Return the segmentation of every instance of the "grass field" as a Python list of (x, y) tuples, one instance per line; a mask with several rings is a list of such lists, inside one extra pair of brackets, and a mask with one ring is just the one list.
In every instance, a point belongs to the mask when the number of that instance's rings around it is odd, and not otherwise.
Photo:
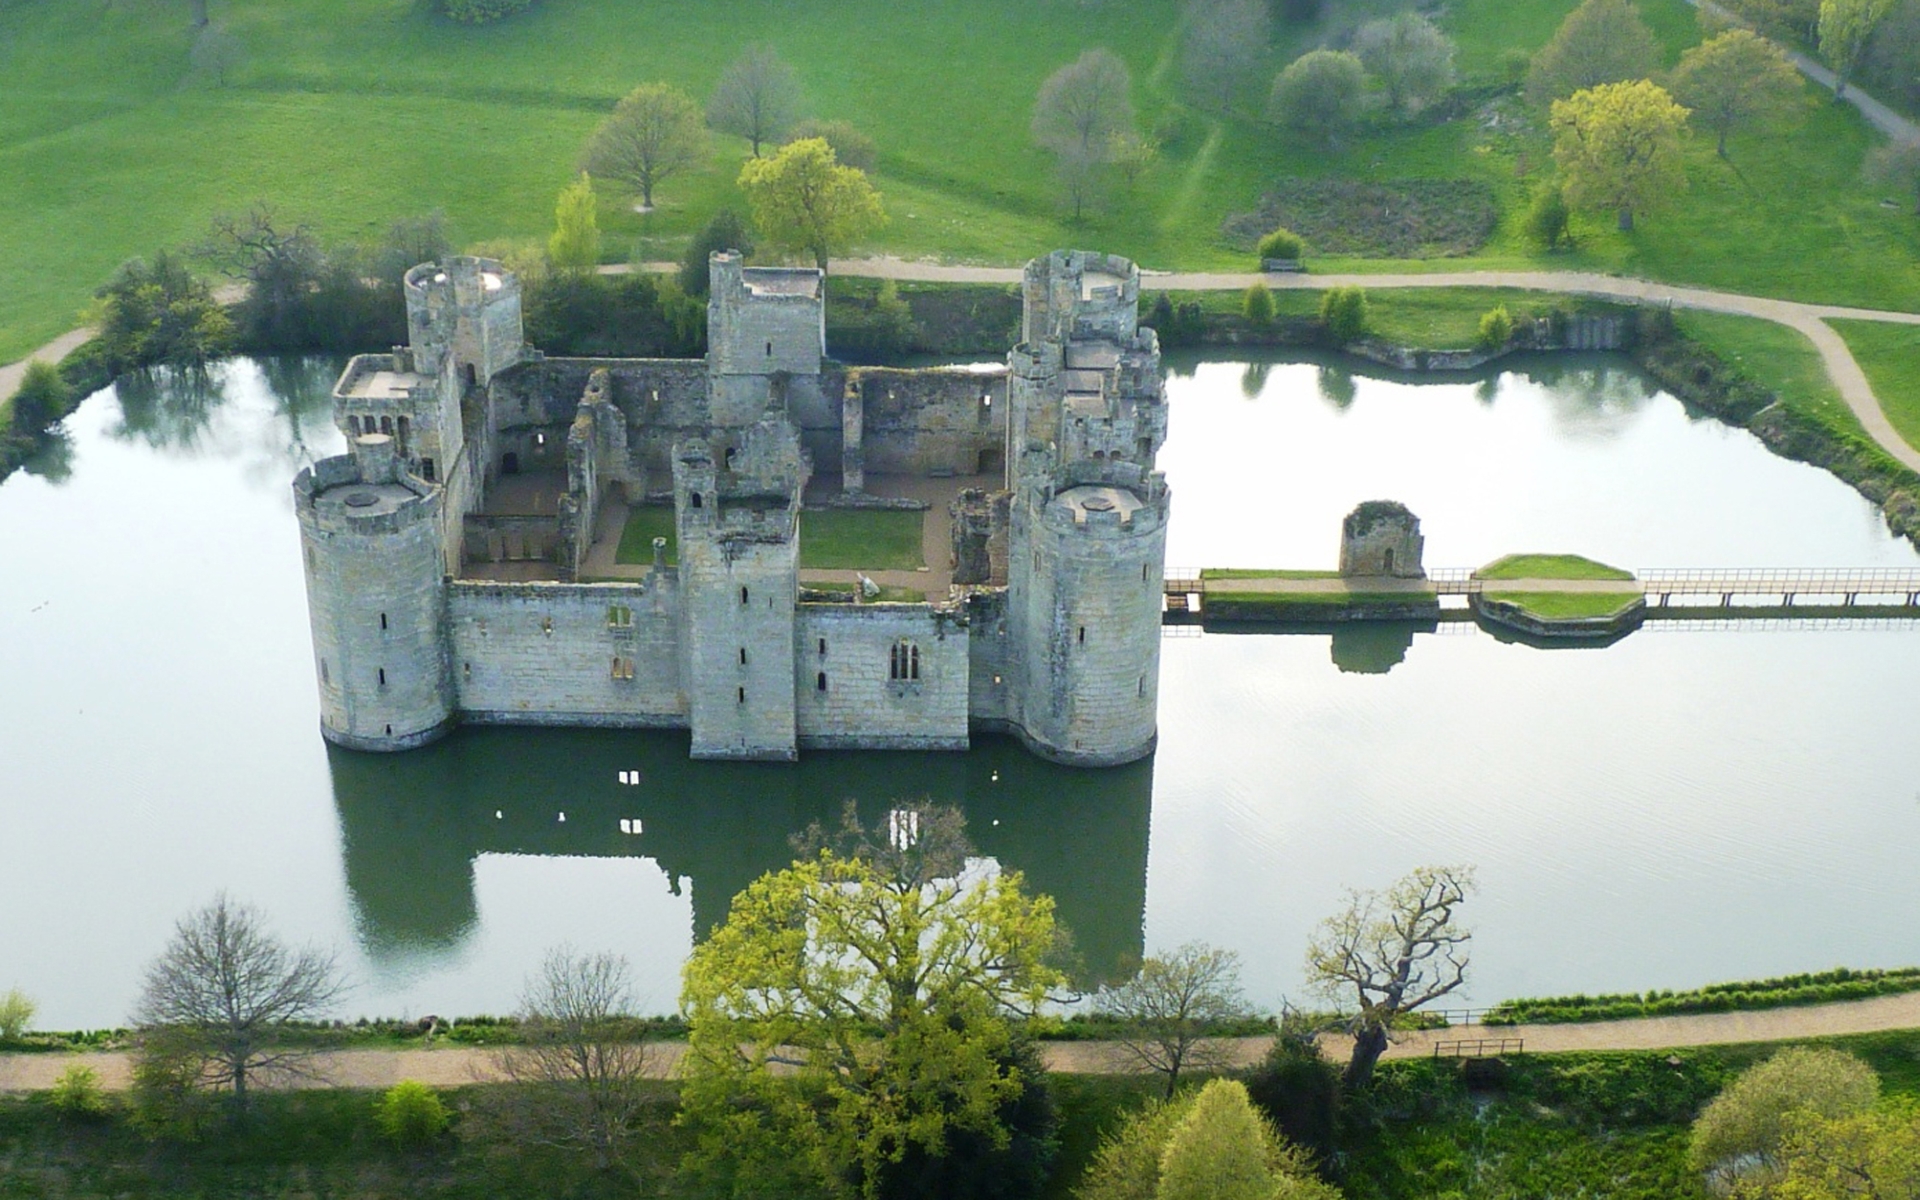
[(922, 544), (922, 533), (925, 515), (922, 511), (830, 509), (805, 511), (801, 517), (800, 542), (800, 566), (807, 569), (916, 570), (925, 565)]
[(1842, 335), (1868, 379), (1888, 419), (1909, 444), (1920, 448), (1920, 328), (1858, 321), (1832, 321), (1833, 328)]
[(1277, 580), (1311, 580), (1339, 578), (1338, 571), (1294, 569), (1211, 568), (1201, 570), (1202, 581), (1247, 580), (1272, 579)]
[(1515, 605), (1536, 617), (1547, 620), (1597, 619), (1611, 617), (1621, 613), (1642, 597), (1638, 593), (1499, 592), (1485, 592), (1485, 599), (1503, 601)]
[(1783, 404), (1807, 413), (1831, 428), (1865, 438), (1864, 428), (1826, 375), (1824, 364), (1812, 343), (1797, 330), (1758, 318), (1705, 312), (1676, 312), (1676, 323), (1682, 332), (1752, 378), (1777, 392)]
[(1476, 574), (1479, 578), (1493, 580), (1543, 579), (1632, 581), (1634, 577), (1630, 571), (1602, 564), (1578, 555), (1566, 554), (1516, 554), (1505, 556), (1479, 569)]
[[(585, 135), (620, 94), (641, 80), (666, 79), (703, 97), (726, 62), (748, 43), (769, 38), (798, 67), (817, 115), (852, 120), (877, 138), (890, 223), (869, 250), (1008, 264), (1059, 244), (1098, 245), (1160, 268), (1249, 266), (1217, 233), (1222, 217), (1251, 207), (1268, 182), (1285, 175), (1482, 178), (1494, 187), (1505, 212), (1491, 243), (1473, 259), (1430, 263), (1434, 267), (1523, 265), (1618, 270), (1755, 292), (1892, 307), (1920, 307), (1920, 225), (1855, 182), (1870, 136), (1852, 110), (1816, 102), (1805, 127), (1785, 137), (1735, 139), (1733, 164), (1718, 161), (1704, 135), (1689, 143), (1692, 188), (1684, 202), (1623, 237), (1598, 218), (1582, 218), (1576, 253), (1539, 256), (1517, 236), (1518, 214), (1542, 175), (1546, 143), (1539, 129), (1489, 128), (1476, 117), (1356, 138), (1335, 149), (1292, 143), (1247, 115), (1223, 117), (1187, 109), (1178, 97), (1178, 0), (1130, 0), (1097, 8), (984, 0), (963, 6), (855, 0), (756, 0), (726, 5), (651, 6), (604, 0), (550, 0), (499, 26), (470, 29), (437, 21), (415, 0), (213, 0), (213, 17), (245, 47), (245, 61), (224, 88), (191, 73), (185, 6), (0, 4), (0, 54), (8, 73), (0, 115), (0, 360), (9, 360), (71, 326), (90, 291), (124, 257), (197, 240), (212, 213), (261, 198), (334, 238), (368, 238), (398, 217), (444, 208), (458, 242), (543, 235)], [(1159, 161), (1131, 191), (1080, 225), (1066, 222), (1045, 160), (1026, 133), (1033, 94), (1048, 72), (1096, 44), (1110, 47), (1131, 63), (1142, 126), (1168, 135)], [(601, 222), (611, 256), (672, 254), (716, 206), (739, 202), (733, 183), (745, 146), (719, 138), (706, 168), (662, 186), (659, 211), (640, 217), (609, 196)], [(1500, 78), (1508, 52), (1538, 46), (1574, 0), (1461, 0), (1447, 15), (1470, 83)], [(1672, 58), (1699, 33), (1684, 0), (1641, 0)], [(1268, 58), (1273, 69), (1338, 28), (1282, 27)], [(1392, 6), (1389, 0), (1359, 0), (1336, 8), (1348, 24)], [(1315, 258), (1316, 270), (1403, 266)]]
[(667, 538), (666, 561), (669, 565), (677, 564), (677, 539), (674, 509), (666, 506), (640, 506), (631, 509), (617, 548), (615, 562), (623, 564), (651, 564), (653, 555), (652, 542), (655, 537)]

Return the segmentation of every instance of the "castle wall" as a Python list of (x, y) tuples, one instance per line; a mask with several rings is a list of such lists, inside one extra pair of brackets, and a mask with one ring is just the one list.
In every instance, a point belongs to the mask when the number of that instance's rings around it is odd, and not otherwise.
[(969, 715), (974, 726), (993, 732), (1007, 732), (1013, 728), (1018, 714), (1012, 699), (1017, 689), (1016, 671), (1019, 659), (1009, 635), (1008, 594), (1003, 591), (976, 592), (967, 598), (969, 658)]
[(922, 605), (888, 604), (800, 604), (795, 623), (795, 710), (799, 744), (806, 748), (933, 750), (966, 749), (969, 743), (969, 637), (953, 616)]
[(1003, 465), (1009, 405), (1006, 372), (861, 368), (848, 371), (849, 382), (861, 388), (863, 466), (867, 472), (883, 474), (972, 474), (997, 470)]
[(681, 684), (678, 633), (679, 603), (677, 580), (666, 573), (645, 582), (596, 584), (509, 583), (457, 580), (448, 583), (447, 608), (454, 684), (464, 719), (484, 723), (685, 727), (688, 711)]

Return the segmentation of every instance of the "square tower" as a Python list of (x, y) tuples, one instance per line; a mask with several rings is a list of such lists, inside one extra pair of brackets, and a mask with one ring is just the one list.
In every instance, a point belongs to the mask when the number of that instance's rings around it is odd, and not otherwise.
[(715, 252), (710, 259), (708, 350), (710, 423), (718, 428), (750, 425), (766, 414), (772, 401), (785, 398), (775, 383), (776, 378), (817, 389), (824, 353), (824, 273), (814, 268), (747, 267), (739, 252)]

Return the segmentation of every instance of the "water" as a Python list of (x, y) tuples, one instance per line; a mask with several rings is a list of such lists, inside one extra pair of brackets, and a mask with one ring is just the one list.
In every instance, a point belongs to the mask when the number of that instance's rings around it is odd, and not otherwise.
[[(119, 1023), (174, 918), (222, 888), (261, 906), (288, 937), (334, 945), (357, 983), (347, 1011), (399, 1015), (506, 1011), (544, 948), (562, 940), (631, 957), (651, 1008), (673, 1007), (679, 961), (743, 883), (787, 859), (787, 835), (855, 800), (874, 813), (902, 793), (965, 805), (980, 849), (1057, 898), (1093, 976), (1144, 950), (1201, 938), (1242, 952), (1249, 993), (1264, 1005), (1297, 991), (1302, 944), (1348, 886), (1379, 886), (1422, 861), (1476, 864), (1474, 1000), (1528, 993), (1668, 986), (1824, 967), (1919, 962), (1910, 848), (1920, 842), (1920, 754), (1904, 716), (1920, 664), (1920, 629), (1644, 631), (1607, 650), (1538, 651), (1459, 627), (1168, 638), (1164, 662), (1161, 750), (1152, 761), (1111, 772), (1068, 772), (993, 739), (969, 755), (810, 755), (799, 767), (690, 764), (683, 734), (473, 729), (413, 755), (372, 757), (332, 751), (320, 741), (288, 481), (301, 462), (339, 449), (325, 410), (335, 362), (232, 363), (207, 388), (174, 381), (100, 393), (71, 418), (67, 443), (0, 488), (0, 983), (37, 996), (48, 1028)], [(1174, 565), (1331, 566), (1340, 516), (1359, 499), (1401, 498), (1424, 519), (1429, 564), (1471, 566), (1513, 550), (1570, 550), (1624, 565), (1917, 565), (1857, 495), (1819, 471), (1773, 458), (1748, 435), (1692, 417), (1614, 360), (1541, 363), (1465, 385), (1356, 377), (1316, 364), (1197, 364), (1172, 380), (1173, 434), (1161, 459), (1175, 488)]]

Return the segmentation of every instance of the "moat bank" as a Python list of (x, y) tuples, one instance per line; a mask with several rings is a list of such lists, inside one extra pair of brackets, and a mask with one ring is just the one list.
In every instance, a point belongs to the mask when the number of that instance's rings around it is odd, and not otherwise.
[[(552, 941), (618, 949), (636, 961), (654, 1007), (670, 1008), (694, 926), (719, 919), (730, 891), (783, 858), (787, 833), (853, 797), (876, 806), (906, 791), (966, 805), (982, 848), (1057, 895), (1091, 963), (1199, 937), (1241, 950), (1257, 1000), (1295, 987), (1303, 939), (1345, 886), (1384, 882), (1418, 861), (1472, 861), (1482, 868), (1476, 998), (1662, 986), (1915, 958), (1904, 917), (1920, 894), (1902, 851), (1920, 837), (1919, 758), (1903, 717), (1920, 664), (1920, 635), (1903, 628), (1644, 633), (1604, 651), (1538, 651), (1454, 627), (1168, 639), (1160, 752), (1152, 762), (1114, 772), (1063, 771), (996, 740), (967, 755), (811, 755), (797, 767), (695, 767), (681, 735), (466, 729), (431, 751), (385, 759), (327, 751), (320, 742), (288, 480), (299, 461), (337, 449), (323, 400), (337, 364), (238, 364), (215, 390), (136, 386), (93, 398), (73, 420), (67, 456), (0, 486), (0, 748), (11, 766), (0, 796), (0, 910), (29, 915), (0, 929), (0, 990), (17, 984), (41, 999), (46, 1025), (101, 1025), (123, 1020), (140, 969), (179, 913), (222, 886), (265, 906), (285, 932), (337, 944), (361, 982), (349, 1007), (369, 1013), (498, 1011), (511, 1007), (523, 973)], [(1309, 363), (1187, 363), (1172, 381), (1172, 433), (1163, 457), (1176, 495), (1169, 559), (1176, 566), (1331, 567), (1340, 517), (1359, 500), (1391, 495), (1422, 516), (1430, 564), (1473, 566), (1512, 550), (1569, 550), (1626, 566), (1912, 566), (1918, 561), (1852, 490), (1652, 391), (1616, 358), (1510, 364), (1489, 379), (1414, 383)]]

